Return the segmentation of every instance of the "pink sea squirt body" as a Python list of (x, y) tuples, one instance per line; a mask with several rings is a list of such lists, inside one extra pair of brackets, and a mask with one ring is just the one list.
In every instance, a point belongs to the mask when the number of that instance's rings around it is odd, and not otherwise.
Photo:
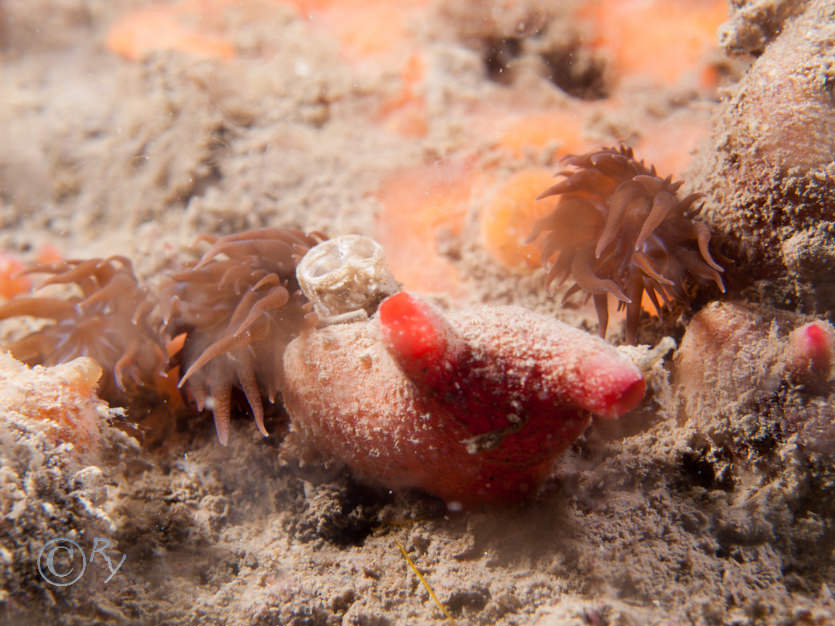
[(585, 431), (593, 414), (614, 419), (636, 406), (642, 400), (646, 386), (641, 373), (629, 358), (596, 337), (545, 316), (514, 306), (486, 306), (444, 313), (411, 293), (400, 292), (384, 300), (372, 320), (329, 326), (302, 334), (288, 346), (284, 359), (287, 383), (284, 399), (296, 427), (317, 448), (345, 462), (359, 479), (393, 489), (418, 488), (449, 501), (464, 504), (511, 501), (530, 497), (551, 471), (554, 459)]

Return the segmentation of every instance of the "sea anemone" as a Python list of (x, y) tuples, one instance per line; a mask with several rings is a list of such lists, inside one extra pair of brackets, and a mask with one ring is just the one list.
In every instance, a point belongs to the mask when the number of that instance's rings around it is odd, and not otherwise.
[[(310, 304), (300, 290), (295, 271), (303, 254), (326, 237), (317, 233), (309, 235), (290, 228), (264, 228), (221, 237), (205, 236), (199, 238), (212, 244), (199, 261), (181, 271), (164, 273), (151, 292), (138, 283), (129, 260), (118, 255), (106, 259), (74, 260), (36, 267), (28, 272), (53, 274), (42, 284), (73, 284), (80, 293), (69, 297), (19, 296), (0, 307), (0, 320), (24, 315), (55, 321), (7, 346), (15, 358), (30, 365), (56, 365), (84, 355), (93, 358), (104, 370), (103, 397), (123, 403), (139, 387), (162, 390), (161, 378), (177, 365), (185, 372), (178, 384), (194, 399), (199, 409), (211, 408), (219, 440), (225, 445), (228, 441), (232, 389), (242, 388), (259, 429), (266, 437), (261, 389), (272, 403), (282, 384), (283, 347), (306, 325), (316, 320)], [(168, 348), (178, 343), (169, 339), (180, 336), (180, 351), (169, 358)]]
[(702, 196), (697, 192), (680, 199), (676, 193), (683, 183), (658, 176), (654, 166), (648, 168), (634, 157), (632, 149), (622, 146), (565, 157), (564, 162), (573, 168), (558, 172), (563, 179), (543, 192), (538, 199), (556, 195), (561, 196), (554, 211), (536, 223), (528, 240), (532, 242), (542, 235), (541, 248), (542, 264), (548, 266), (548, 284), (557, 279), (561, 283), (570, 276), (575, 282), (566, 293), (566, 298), (583, 289), (593, 298), (598, 317), (601, 336), (605, 335), (608, 319), (607, 295), (611, 293), (619, 302), (619, 309), (626, 308), (626, 341), (635, 344), (643, 296), (645, 292), (660, 315), (664, 307), (686, 303), (692, 290), (692, 281), (713, 281), (724, 293), (724, 287), (720, 272), (725, 271), (712, 258), (708, 247), (711, 235), (707, 226), (692, 219), (694, 203)]
[(104, 373), (101, 392), (104, 397), (119, 397), (130, 387), (152, 386), (156, 377), (164, 375), (167, 358), (164, 339), (159, 324), (152, 315), (153, 301), (146, 290), (139, 285), (128, 259), (120, 255), (103, 259), (71, 260), (34, 267), (26, 273), (52, 274), (40, 287), (55, 284), (74, 285), (78, 293), (67, 298), (40, 296), (18, 296), (0, 307), (0, 319), (22, 316), (50, 319), (54, 322), (22, 337), (7, 347), (14, 357), (29, 365), (54, 365), (67, 362), (81, 356), (91, 357), (100, 365)]
[(260, 389), (266, 389), (268, 401), (273, 402), (281, 386), (283, 349), (305, 324), (315, 319), (295, 277), (296, 265), (305, 252), (325, 238), (317, 233), (307, 235), (298, 230), (287, 228), (264, 228), (221, 237), (203, 236), (211, 245), (199, 261), (190, 268), (164, 276), (158, 289), (162, 316), (171, 337), (186, 332), (185, 342), (179, 358), (185, 372), (179, 383), (195, 401), (199, 409), (210, 408), (213, 412), (218, 439), (223, 445), (228, 442), (232, 390), (237, 387), (243, 390), (259, 431), (267, 437)]

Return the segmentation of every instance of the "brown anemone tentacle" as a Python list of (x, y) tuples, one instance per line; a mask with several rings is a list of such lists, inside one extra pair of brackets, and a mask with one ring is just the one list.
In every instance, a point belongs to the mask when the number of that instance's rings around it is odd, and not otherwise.
[(676, 204), (675, 198), (671, 193), (664, 191), (659, 191), (654, 197), (650, 211), (642, 224), (641, 229), (635, 242), (634, 249), (639, 250), (646, 240), (667, 217)]
[(204, 350), (200, 355), (199, 358), (192, 363), (183, 375), (178, 384), (179, 387), (183, 387), (194, 374), (215, 358), (246, 346), (249, 341), (249, 337), (237, 337), (233, 335), (223, 337)]
[(717, 272), (724, 272), (723, 268), (715, 262), (710, 253), (709, 248), (709, 244), (711, 237), (711, 233), (708, 226), (699, 222), (694, 222), (692, 224), (700, 253), (704, 262)]
[(250, 328), (261, 317), (270, 312), (281, 308), (285, 306), (289, 300), (290, 296), (289, 292), (283, 287), (279, 285), (273, 289), (252, 306), (247, 316), (233, 332), (235, 336), (239, 336)]
[(572, 275), (580, 286), (585, 290), (593, 294), (611, 293), (620, 301), (628, 303), (630, 300), (627, 296), (615, 282), (609, 279), (604, 279), (595, 275), (592, 268), (591, 260), (586, 250), (576, 255), (572, 263)]
[(76, 310), (75, 303), (69, 300), (58, 298), (51, 298), (32, 296), (19, 296), (3, 304), (0, 308), (0, 319), (7, 319), (20, 316), (30, 316), (39, 318), (56, 320), (65, 319), (72, 316)]
[(611, 197), (608, 204), (609, 209), (607, 213), (604, 227), (598, 238), (595, 248), (595, 257), (599, 258), (605, 249), (616, 239), (622, 224), (623, 219), (627, 209), (635, 200), (639, 198), (642, 190), (637, 184), (632, 181), (627, 181), (627, 183), (620, 185)]
[(251, 362), (250, 358), (242, 359), (234, 360), (234, 368), (239, 382), (254, 416), (254, 420), (259, 431), (264, 437), (268, 437), (269, 435), (264, 424), (264, 412), (263, 405), (261, 401), (261, 394)]
[(608, 324), (608, 299), (606, 294), (595, 294), (593, 297), (594, 304), (599, 324), (599, 333), (601, 337), (605, 337)]
[(632, 259), (637, 266), (648, 276), (657, 282), (664, 285), (672, 285), (673, 281), (665, 277), (656, 271), (647, 257), (643, 252), (636, 252), (632, 254)]

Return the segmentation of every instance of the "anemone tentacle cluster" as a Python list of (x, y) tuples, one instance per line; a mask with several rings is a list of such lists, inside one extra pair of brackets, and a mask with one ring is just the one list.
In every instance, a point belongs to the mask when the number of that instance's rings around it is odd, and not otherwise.
[(688, 280), (712, 281), (724, 292), (724, 286), (720, 273), (725, 270), (712, 259), (709, 249), (710, 231), (707, 226), (693, 219), (694, 205), (702, 195), (696, 192), (679, 199), (677, 192), (683, 183), (660, 177), (653, 166), (648, 168), (636, 159), (631, 148), (623, 146), (565, 157), (564, 161), (571, 168), (560, 171), (561, 180), (544, 191), (538, 199), (559, 195), (559, 201), (553, 211), (534, 225), (529, 241), (540, 239), (542, 261), (548, 270), (547, 281), (563, 283), (570, 276), (575, 282), (568, 290), (566, 298), (583, 289), (593, 298), (599, 321), (600, 334), (604, 336), (608, 323), (608, 295), (612, 295), (627, 312), (626, 335), (628, 344), (636, 341), (643, 293), (647, 295), (659, 313), (667, 306), (688, 301)]
[[(263, 420), (262, 388), (267, 399), (272, 403), (281, 385), (283, 349), (312, 320), (311, 310), (297, 283), (295, 269), (303, 254), (326, 237), (318, 233), (307, 234), (292, 228), (264, 228), (221, 237), (205, 236), (200, 239), (211, 244), (201, 259), (179, 271), (162, 274), (154, 290), (139, 284), (128, 259), (118, 256), (105, 259), (73, 260), (34, 268), (29, 272), (52, 274), (41, 286), (63, 284), (74, 286), (77, 293), (67, 297), (19, 296), (0, 307), (0, 319), (27, 316), (54, 321), (12, 343), (6, 348), (18, 359), (30, 365), (56, 365), (84, 355), (94, 358), (106, 373), (101, 396), (122, 404), (128, 386), (158, 391), (161, 378), (178, 365), (185, 373), (178, 383), (201, 409), (212, 409), (219, 441), (227, 444), (233, 388), (243, 390), (259, 430), (266, 436)], [(182, 348), (169, 357), (169, 347), (177, 345), (173, 338), (182, 337)]]
[(50, 324), (13, 342), (7, 349), (19, 360), (31, 365), (58, 365), (82, 356), (92, 357), (102, 368), (104, 373), (102, 388), (104, 394), (124, 393), (131, 386), (152, 385), (154, 378), (164, 374), (167, 358), (161, 326), (153, 314), (153, 301), (147, 289), (140, 285), (127, 258), (118, 255), (103, 259), (71, 260), (35, 267), (27, 272), (52, 275), (40, 285), (74, 285), (78, 293), (69, 297), (19, 296), (0, 306), (0, 319), (27, 316), (53, 320)]
[(325, 237), (317, 233), (309, 235), (291, 228), (266, 228), (220, 237), (202, 237), (212, 245), (195, 265), (185, 270), (164, 276), (159, 289), (160, 303), (168, 335), (175, 336), (184, 332), (187, 336), (179, 359), (185, 373), (179, 382), (192, 396), (200, 410), (211, 407), (219, 440), (225, 445), (228, 441), (232, 389), (242, 389), (259, 430), (266, 437), (261, 389), (265, 389), (268, 401), (273, 403), (281, 385), (283, 349), (304, 325), (313, 322), (295, 275), (296, 266), (304, 254)]

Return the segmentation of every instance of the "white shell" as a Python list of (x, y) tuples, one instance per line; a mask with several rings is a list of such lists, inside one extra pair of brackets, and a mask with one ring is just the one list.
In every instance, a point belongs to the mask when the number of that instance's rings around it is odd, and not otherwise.
[(381, 300), (387, 296), (400, 290), (400, 285), (385, 265), (383, 248), (371, 238), (359, 235), (343, 235), (317, 244), (306, 253), (296, 268), (297, 279), (304, 294), (312, 302), (317, 315), (323, 324), (328, 324), (366, 319), (374, 311)]

